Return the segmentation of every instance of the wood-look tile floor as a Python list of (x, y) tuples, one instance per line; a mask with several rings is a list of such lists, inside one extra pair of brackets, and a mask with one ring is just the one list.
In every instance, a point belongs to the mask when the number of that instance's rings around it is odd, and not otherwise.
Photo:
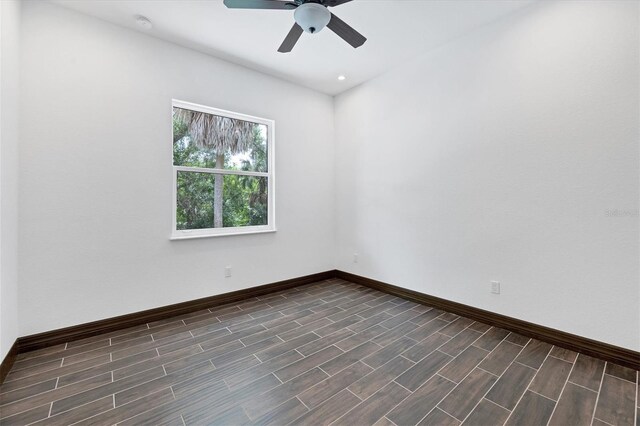
[(0, 422), (7, 425), (38, 424), (138, 425), (142, 424), (191, 425), (195, 424), (402, 425), (638, 425), (638, 372), (421, 305), (337, 279), (332, 279), (231, 305), (227, 305), (20, 355), (0, 390)]

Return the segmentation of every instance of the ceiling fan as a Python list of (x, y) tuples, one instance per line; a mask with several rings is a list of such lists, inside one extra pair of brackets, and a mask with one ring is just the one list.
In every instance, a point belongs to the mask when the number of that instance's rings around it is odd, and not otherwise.
[(349, 44), (355, 48), (364, 44), (366, 38), (332, 13), (327, 8), (341, 5), (353, 0), (293, 0), (289, 1), (277, 0), (224, 0), (224, 4), (229, 8), (260, 9), (285, 10), (294, 10), (294, 17), (295, 23), (279, 48), (277, 52), (286, 53), (291, 51), (304, 31), (313, 34), (320, 31), (326, 26)]

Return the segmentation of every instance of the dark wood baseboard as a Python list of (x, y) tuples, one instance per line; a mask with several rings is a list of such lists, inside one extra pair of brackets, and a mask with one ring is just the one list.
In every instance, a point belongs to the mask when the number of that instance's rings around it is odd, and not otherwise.
[(2, 361), (0, 365), (0, 384), (2, 384), (12, 367), (15, 361), (16, 357), (18, 353), (18, 341), (16, 340), (12, 345), (10, 349)]
[(263, 285), (199, 299), (128, 314), (40, 333), (18, 338), (17, 343), (18, 354), (50, 346), (139, 325), (205, 309), (210, 307), (234, 302), (328, 279), (335, 277), (335, 270), (323, 272)]
[(605, 343), (511, 317), (495, 313), (460, 303), (451, 301), (393, 285), (354, 274), (338, 270), (335, 277), (375, 289), (380, 291), (427, 305), (481, 322), (546, 342), (555, 345), (635, 369), (640, 371), (640, 353), (632, 350)]
[(338, 278), (375, 289), (387, 293), (495, 326), (562, 347), (635, 369), (640, 371), (640, 353), (627, 349), (514, 318), (396, 286), (372, 279), (339, 270), (332, 270), (301, 277), (171, 305), (78, 325), (18, 338), (1, 364), (0, 373), (0, 385), (12, 366), (17, 354), (134, 326), (196, 311), (210, 307), (234, 302), (332, 278)]

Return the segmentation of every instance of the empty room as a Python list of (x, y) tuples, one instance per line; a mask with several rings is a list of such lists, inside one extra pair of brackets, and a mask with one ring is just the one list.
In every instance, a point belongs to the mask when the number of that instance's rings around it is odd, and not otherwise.
[(640, 426), (640, 0), (0, 0), (0, 425), (93, 425), (500, 426)]

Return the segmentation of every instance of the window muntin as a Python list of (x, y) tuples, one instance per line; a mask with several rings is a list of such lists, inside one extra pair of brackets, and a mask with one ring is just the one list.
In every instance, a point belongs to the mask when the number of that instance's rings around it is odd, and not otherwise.
[(174, 100), (172, 116), (173, 124), (173, 225), (172, 238), (176, 239), (275, 231), (274, 217), (273, 168), (273, 145), (274, 125), (273, 121)]

